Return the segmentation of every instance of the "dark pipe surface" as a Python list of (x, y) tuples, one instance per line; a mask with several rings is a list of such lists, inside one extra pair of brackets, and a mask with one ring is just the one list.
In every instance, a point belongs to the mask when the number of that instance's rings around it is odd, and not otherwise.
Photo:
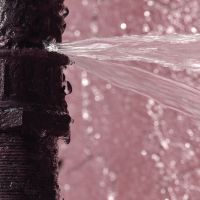
[(65, 89), (63, 85), (64, 77), (62, 71), (65, 65), (69, 64), (69, 58), (54, 52), (47, 52), (44, 48), (43, 41), (51, 42), (52, 41), (61, 42), (61, 35), (65, 27), (64, 17), (68, 14), (68, 10), (64, 8), (62, 0), (38, 0), (34, 1), (30, 0), (0, 0), (0, 200), (55, 200), (59, 199), (59, 189), (57, 183), (57, 169), (58, 165), (57, 154), (57, 141), (59, 137), (65, 137), (69, 142), (69, 125), (71, 121), (65, 100)]
[(0, 29), (1, 43), (6, 45), (0, 45), (4, 48), (15, 48), (34, 47), (43, 48), (43, 42), (46, 41), (50, 42), (54, 40), (61, 43), (61, 36), (66, 26), (64, 19), (68, 13), (68, 9), (63, 6), (63, 0), (11, 0), (0, 0), (0, 23), (1, 31)]

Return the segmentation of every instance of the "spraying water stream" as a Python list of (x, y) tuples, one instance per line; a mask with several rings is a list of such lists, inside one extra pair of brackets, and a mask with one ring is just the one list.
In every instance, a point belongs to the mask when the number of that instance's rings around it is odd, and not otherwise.
[(188, 70), (192, 72), (199, 73), (200, 71), (200, 61), (199, 57), (200, 47), (200, 35), (170, 35), (166, 36), (129, 36), (106, 38), (96, 38), (73, 42), (65, 42), (61, 44), (52, 44), (47, 48), (68, 55), (76, 64), (76, 66), (100, 77), (121, 88), (127, 89), (141, 94), (145, 96), (153, 98), (164, 105), (168, 107), (186, 114), (196, 119), (200, 119), (200, 91), (193, 87), (177, 81), (146, 70), (142, 65), (151, 63), (168, 68), (174, 71), (181, 71)]

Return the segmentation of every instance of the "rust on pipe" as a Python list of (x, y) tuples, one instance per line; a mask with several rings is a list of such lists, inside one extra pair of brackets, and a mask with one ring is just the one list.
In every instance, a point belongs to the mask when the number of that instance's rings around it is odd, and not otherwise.
[(71, 121), (65, 100), (65, 89), (62, 84), (65, 78), (62, 71), (65, 66), (70, 63), (68, 57), (52, 52), (47, 52), (44, 47), (43, 42), (50, 42), (52, 41), (61, 42), (61, 36), (66, 26), (64, 20), (68, 13), (68, 9), (63, 6), (63, 0), (0, 0), (0, 200), (59, 200), (59, 188), (57, 182), (58, 165), (57, 150), (57, 141), (60, 137), (64, 137), (69, 143), (69, 125)]

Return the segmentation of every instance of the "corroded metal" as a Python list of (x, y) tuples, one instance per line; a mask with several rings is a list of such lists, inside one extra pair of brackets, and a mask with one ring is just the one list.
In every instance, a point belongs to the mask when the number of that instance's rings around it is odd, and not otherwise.
[(55, 200), (59, 199), (59, 189), (57, 183), (57, 169), (58, 165), (57, 154), (57, 141), (59, 137), (65, 137), (69, 142), (69, 126), (71, 119), (68, 112), (63, 83), (65, 78), (62, 71), (65, 65), (69, 64), (69, 60), (66, 56), (51, 52), (47, 52), (44, 48), (43, 42), (54, 40), (60, 42), (62, 33), (65, 27), (64, 18), (69, 11), (63, 6), (63, 1), (59, 0), (39, 0), (35, 1), (25, 0), (0, 0), (0, 200)]

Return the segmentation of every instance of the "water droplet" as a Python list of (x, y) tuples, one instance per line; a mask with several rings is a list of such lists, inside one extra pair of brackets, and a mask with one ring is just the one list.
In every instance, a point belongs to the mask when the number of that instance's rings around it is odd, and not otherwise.
[(185, 148), (187, 148), (187, 149), (191, 147), (192, 146), (188, 143), (185, 143)]
[(147, 155), (147, 151), (146, 150), (142, 150), (141, 153), (142, 156), (146, 156)]
[(124, 30), (127, 28), (127, 24), (125, 23), (121, 23), (120, 26), (121, 29)]
[(144, 14), (145, 17), (150, 17), (150, 11), (145, 11)]
[(151, 158), (153, 158), (151, 159), (157, 162), (161, 159), (160, 158), (157, 154), (152, 154)]
[(98, 33), (99, 29), (96, 23), (91, 23), (90, 26), (90, 28), (93, 34), (94, 32), (94, 34)]
[(75, 38), (76, 37), (80, 37), (81, 33), (79, 30), (76, 30), (74, 33)]
[(117, 177), (115, 173), (114, 172), (110, 172), (109, 175), (111, 183), (112, 182), (114, 182), (115, 181)]
[(87, 1), (89, 0), (82, 0), (82, 4), (83, 6), (87, 6), (89, 2)]
[(154, 5), (154, 1), (153, 0), (149, 0), (148, 2), (147, 0), (147, 5), (150, 6), (150, 7)]
[(113, 192), (109, 192), (108, 197), (107, 195), (107, 200), (115, 200), (116, 194)]
[(89, 120), (90, 118), (89, 112), (88, 111), (84, 109), (82, 112), (82, 118), (85, 120)]
[(146, 33), (150, 31), (150, 28), (148, 24), (144, 24), (143, 27), (143, 32)]
[(90, 83), (90, 81), (88, 79), (84, 78), (82, 78), (82, 85), (85, 87), (89, 85)]
[(197, 28), (195, 27), (191, 27), (191, 32), (193, 33), (197, 33)]
[(72, 188), (71, 187), (69, 184), (65, 184), (64, 186), (64, 190), (67, 191), (68, 191)]
[(94, 127), (91, 126), (87, 127), (86, 132), (87, 134), (91, 134), (93, 132), (93, 128)]
[(103, 172), (102, 170), (103, 175), (108, 175), (109, 171), (109, 169), (105, 167), (104, 169), (103, 167)]
[(94, 137), (97, 141), (98, 140), (101, 138), (101, 134), (97, 133), (94, 135)]

